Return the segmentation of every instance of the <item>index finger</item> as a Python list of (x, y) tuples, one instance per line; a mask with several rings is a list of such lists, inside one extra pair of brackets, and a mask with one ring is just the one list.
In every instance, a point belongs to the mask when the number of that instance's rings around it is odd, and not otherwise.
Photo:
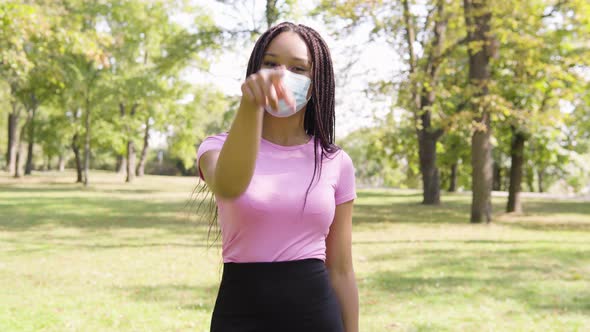
[(270, 82), (274, 84), (275, 83), (281, 81), (283, 76), (284, 76), (286, 68), (284, 65), (283, 65), (272, 69), (271, 69), (268, 75)]
[(274, 86), (277, 93), (277, 98), (282, 99), (289, 105), (294, 109), (295, 107), (295, 100), (291, 92), (287, 89), (285, 87), (283, 83), (283, 78), (285, 74), (286, 66), (281, 66), (278, 68), (273, 70), (269, 75), (270, 82)]
[(286, 88), (283, 83), (282, 80), (276, 83), (273, 83), (273, 85), (277, 94), (277, 98), (282, 99), (295, 111), (295, 100), (293, 95), (291, 91)]

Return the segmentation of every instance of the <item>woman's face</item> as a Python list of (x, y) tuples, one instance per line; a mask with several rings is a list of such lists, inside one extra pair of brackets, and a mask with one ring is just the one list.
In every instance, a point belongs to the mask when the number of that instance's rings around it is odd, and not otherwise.
[[(297, 33), (290, 31), (282, 32), (272, 40), (264, 54), (261, 68), (272, 68), (277, 66), (284, 65), (287, 69), (294, 73), (306, 76), (313, 80), (312, 75), (312, 70), (311, 55), (304, 41)], [(312, 90), (310, 87), (307, 98), (309, 98)]]

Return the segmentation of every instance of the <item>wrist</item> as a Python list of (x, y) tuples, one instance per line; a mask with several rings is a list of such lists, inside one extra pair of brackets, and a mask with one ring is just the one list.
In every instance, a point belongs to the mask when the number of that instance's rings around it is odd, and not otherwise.
[(249, 101), (242, 97), (239, 108), (240, 109), (249, 114), (253, 113), (258, 114), (263, 112), (263, 107), (260, 106), (254, 102)]

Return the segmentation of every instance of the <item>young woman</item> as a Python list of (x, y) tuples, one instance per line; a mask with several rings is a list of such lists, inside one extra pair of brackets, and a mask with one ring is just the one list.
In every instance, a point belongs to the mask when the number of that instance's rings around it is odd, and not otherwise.
[(308, 332), (338, 331), (358, 332), (358, 295), (351, 255), (352, 204), (356, 197), (354, 169), (350, 156), (334, 144), (335, 111), (334, 78), (331, 58), (327, 45), (318, 33), (309, 27), (285, 22), (271, 28), (259, 38), (250, 57), (240, 105), (229, 132), (206, 138), (199, 147), (197, 157), (200, 175), (215, 196), (221, 230), (224, 267), (220, 287), (212, 317), (211, 332), (287, 331)]

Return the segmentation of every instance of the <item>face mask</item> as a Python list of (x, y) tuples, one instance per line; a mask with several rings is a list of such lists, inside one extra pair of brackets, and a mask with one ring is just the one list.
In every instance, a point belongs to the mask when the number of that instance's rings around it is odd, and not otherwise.
[(293, 73), (286, 69), (284, 75), (282, 78), (283, 86), (292, 93), (295, 100), (296, 110), (294, 113), (288, 104), (281, 98), (278, 102), (278, 108), (277, 112), (273, 111), (270, 106), (265, 107), (266, 111), (273, 116), (282, 118), (291, 116), (298, 112), (308, 103), (307, 94), (312, 80), (308, 77), (303, 75)]

